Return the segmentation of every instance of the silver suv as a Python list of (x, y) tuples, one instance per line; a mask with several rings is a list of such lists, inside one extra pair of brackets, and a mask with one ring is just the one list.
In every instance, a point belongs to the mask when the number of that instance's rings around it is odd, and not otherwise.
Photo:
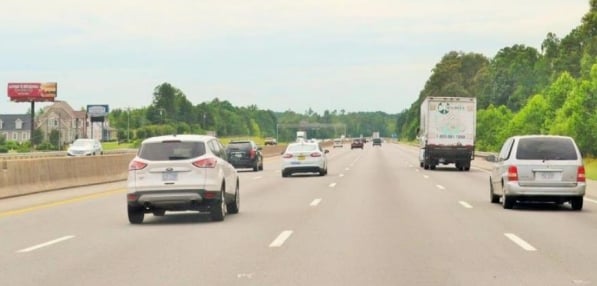
[(542, 201), (559, 203), (570, 202), (573, 210), (581, 210), (583, 206), (583, 199), (586, 187), (585, 170), (581, 154), (575, 142), (571, 137), (563, 136), (535, 135), (527, 135), (525, 136), (515, 136), (507, 139), (495, 161), (495, 165), (490, 177), (490, 198), (492, 203), (499, 203), (500, 198), (505, 209), (511, 209), (517, 201)]
[(163, 216), (166, 211), (182, 211), (193, 210), (201, 212), (209, 212), (212, 220), (217, 221), (222, 221), (227, 213), (233, 214), (239, 212), (239, 180), (237, 172), (227, 160), (225, 149), (219, 140), (213, 136), (193, 135), (170, 135), (150, 138), (143, 141), (136, 156), (129, 164), (128, 180), (127, 184), (128, 192), (127, 196), (128, 216), (130, 223), (135, 224), (143, 223), (144, 213), (152, 213), (156, 216)]

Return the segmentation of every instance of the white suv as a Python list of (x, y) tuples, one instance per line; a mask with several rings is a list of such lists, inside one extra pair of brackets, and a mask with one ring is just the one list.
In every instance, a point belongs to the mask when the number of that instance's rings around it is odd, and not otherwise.
[(157, 216), (163, 216), (166, 211), (180, 211), (195, 210), (201, 212), (209, 212), (212, 220), (217, 221), (222, 221), (227, 213), (232, 214), (239, 212), (239, 178), (236, 170), (227, 160), (225, 149), (219, 140), (213, 136), (193, 135), (170, 135), (150, 138), (143, 141), (135, 158), (130, 162), (127, 186), (128, 190), (127, 199), (129, 221), (133, 224), (143, 223), (144, 213), (152, 213)]

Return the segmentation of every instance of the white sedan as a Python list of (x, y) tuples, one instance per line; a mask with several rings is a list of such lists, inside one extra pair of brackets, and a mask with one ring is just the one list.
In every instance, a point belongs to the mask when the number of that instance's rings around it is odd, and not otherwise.
[(282, 158), (281, 171), (282, 177), (287, 177), (295, 173), (317, 173), (321, 176), (327, 175), (327, 153), (330, 151), (322, 149), (319, 143), (304, 142), (290, 143), (282, 154)]

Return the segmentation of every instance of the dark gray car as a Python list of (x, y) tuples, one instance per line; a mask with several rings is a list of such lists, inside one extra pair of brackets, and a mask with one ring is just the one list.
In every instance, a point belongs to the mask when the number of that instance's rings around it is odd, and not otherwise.
[(261, 151), (263, 149), (257, 145), (254, 141), (248, 140), (236, 140), (232, 141), (227, 145), (226, 150), (229, 162), (236, 168), (251, 168), (255, 171), (263, 170), (263, 159)]
[(532, 135), (516, 136), (507, 139), (495, 161), (495, 165), (490, 178), (490, 197), (492, 203), (497, 203), (501, 200), (504, 208), (511, 209), (517, 201), (543, 201), (559, 203), (570, 202), (573, 210), (581, 210), (583, 206), (583, 199), (586, 187), (585, 170), (581, 154), (575, 142), (571, 137), (563, 136)]

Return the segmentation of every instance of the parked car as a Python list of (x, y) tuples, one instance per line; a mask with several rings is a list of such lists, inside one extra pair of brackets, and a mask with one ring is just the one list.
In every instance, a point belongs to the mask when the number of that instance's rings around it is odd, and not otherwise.
[(513, 207), (517, 201), (543, 201), (559, 203), (570, 202), (572, 209), (577, 210), (582, 210), (586, 186), (585, 171), (581, 154), (575, 142), (571, 137), (563, 136), (532, 135), (516, 136), (507, 139), (503, 145), (499, 154), (495, 159), (495, 165), (490, 177), (490, 198), (492, 203), (499, 203), (500, 197), (504, 208), (509, 209)]
[(263, 170), (263, 157), (261, 152), (262, 148), (257, 145), (254, 141), (250, 140), (237, 140), (229, 142), (226, 148), (226, 152), (230, 163), (236, 168), (251, 168), (255, 171)]
[(152, 213), (156, 216), (163, 216), (166, 211), (182, 211), (193, 210), (201, 212), (209, 212), (212, 220), (217, 221), (223, 221), (226, 214), (234, 214), (239, 212), (239, 178), (236, 170), (227, 160), (227, 155), (223, 146), (217, 138), (204, 135), (168, 135), (145, 139), (142, 143), (135, 158), (130, 162), (129, 167), (127, 186), (128, 190), (127, 199), (128, 214), (129, 222), (133, 224), (139, 224), (143, 222), (145, 213)]
[(103, 155), (103, 149), (102, 145), (99, 140), (95, 139), (76, 139), (69, 147), (67, 150), (67, 156), (82, 156)]
[(264, 145), (277, 145), (277, 141), (276, 139), (271, 137), (266, 137), (264, 141)]
[(284, 178), (296, 173), (317, 173), (321, 176), (325, 176), (328, 172), (327, 165), (327, 154), (329, 150), (324, 150), (319, 143), (303, 142), (292, 143), (288, 145), (286, 149), (282, 154), (281, 173)]
[(372, 145), (375, 146), (380, 146), (381, 148), (382, 143), (382, 139), (380, 138), (375, 138), (373, 139), (372, 140)]
[(360, 138), (354, 138), (351, 143), (351, 150), (357, 148), (364, 149), (364, 140)]
[(333, 142), (333, 148), (340, 147), (338, 148), (342, 148), (344, 144), (343, 143), (342, 139), (337, 138), (339, 139), (334, 139)]

